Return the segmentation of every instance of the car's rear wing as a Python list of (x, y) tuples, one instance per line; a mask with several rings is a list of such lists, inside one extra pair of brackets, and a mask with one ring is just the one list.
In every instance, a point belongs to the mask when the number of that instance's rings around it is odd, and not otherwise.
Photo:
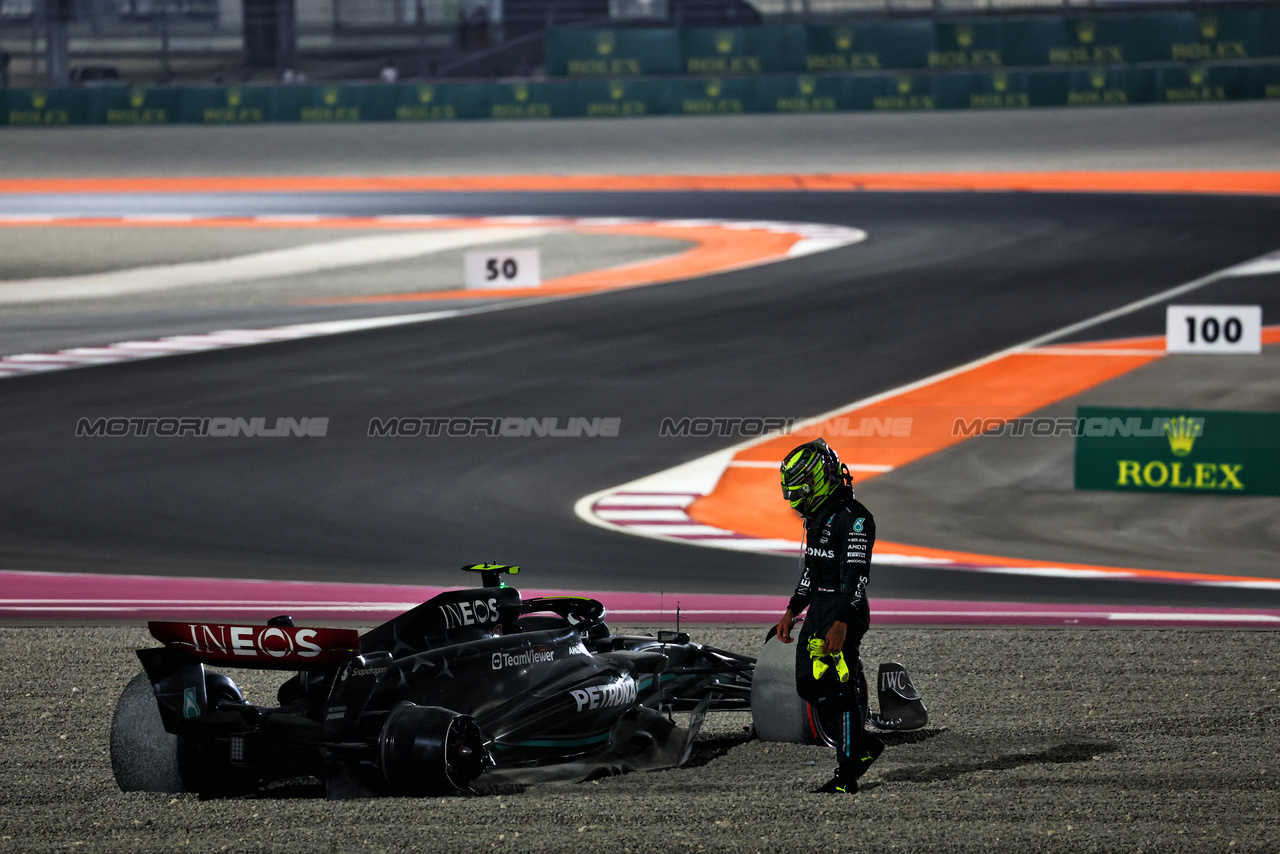
[(273, 620), (274, 625), (256, 626), (224, 624), (150, 621), (148, 625), (152, 636), (164, 644), (167, 650), (184, 653), (201, 662), (225, 664), (239, 667), (296, 670), (320, 667), (343, 661), (360, 653), (359, 633), (353, 629), (314, 628), (285, 625), (283, 620)]

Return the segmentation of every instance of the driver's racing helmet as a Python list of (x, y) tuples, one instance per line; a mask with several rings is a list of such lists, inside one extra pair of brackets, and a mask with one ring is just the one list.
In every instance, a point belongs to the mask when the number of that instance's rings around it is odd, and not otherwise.
[(846, 469), (841, 463), (836, 453), (821, 438), (799, 446), (785, 456), (780, 468), (783, 495), (793, 509), (804, 515), (812, 514), (834, 490), (844, 482)]

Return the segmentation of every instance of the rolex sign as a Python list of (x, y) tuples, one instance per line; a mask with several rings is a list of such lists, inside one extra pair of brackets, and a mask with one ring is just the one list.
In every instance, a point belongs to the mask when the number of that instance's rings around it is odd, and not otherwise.
[(1076, 489), (1179, 492), (1202, 495), (1280, 495), (1280, 413), (1242, 412), (1180, 409), (1132, 409), (1081, 407), (1077, 410), (1075, 468)]

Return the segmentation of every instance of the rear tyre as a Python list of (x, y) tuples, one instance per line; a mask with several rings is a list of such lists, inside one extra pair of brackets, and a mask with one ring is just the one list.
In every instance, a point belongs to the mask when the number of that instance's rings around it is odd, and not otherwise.
[(797, 694), (795, 674), (795, 645), (783, 643), (771, 632), (758, 656), (752, 681), (751, 702), (753, 721), (757, 736), (763, 741), (809, 744), (826, 743), (819, 735), (811, 716), (809, 704)]
[[(755, 730), (760, 740), (802, 744), (823, 744), (833, 748), (836, 744), (837, 720), (824, 720), (809, 703), (799, 696), (796, 689), (796, 644), (783, 644), (771, 631), (757, 660), (752, 683), (751, 703)], [(862, 663), (860, 658), (852, 678), (858, 680), (861, 690), (860, 701), (864, 721), (867, 713), (867, 687)]]
[(164, 730), (154, 692), (148, 676), (143, 672), (129, 682), (117, 703), (111, 726), (110, 750), (113, 772), (121, 791), (145, 791), (179, 793), (186, 792), (180, 771), (180, 738)]

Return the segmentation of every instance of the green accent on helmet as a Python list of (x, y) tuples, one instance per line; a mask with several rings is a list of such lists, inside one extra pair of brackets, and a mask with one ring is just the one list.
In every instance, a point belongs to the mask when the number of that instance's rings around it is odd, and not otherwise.
[(829, 495), (843, 482), (842, 467), (836, 454), (823, 440), (819, 439), (795, 448), (785, 457), (780, 468), (783, 496), (794, 510), (806, 515), (816, 510)]

